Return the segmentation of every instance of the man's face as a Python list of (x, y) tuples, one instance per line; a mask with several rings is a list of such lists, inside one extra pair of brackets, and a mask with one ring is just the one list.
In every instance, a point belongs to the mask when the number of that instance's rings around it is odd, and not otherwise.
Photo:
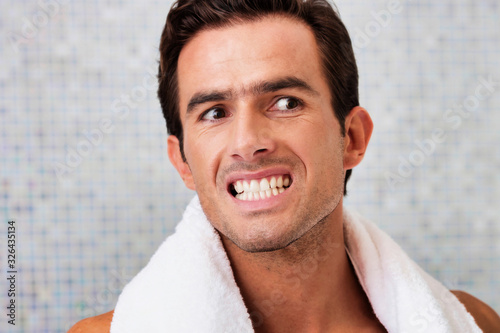
[[(259, 21), (199, 32), (183, 49), (178, 60), (178, 78), (180, 115), (184, 133), (184, 150), (187, 162), (183, 176), (187, 185), (197, 191), (202, 207), (210, 222), (219, 232), (245, 251), (265, 251), (283, 248), (299, 238), (335, 210), (342, 198), (344, 177), (343, 162), (344, 147), (339, 124), (332, 109), (330, 93), (321, 68), (321, 61), (313, 33), (305, 24), (286, 18), (269, 17)], [(192, 178), (194, 185), (185, 179)]]

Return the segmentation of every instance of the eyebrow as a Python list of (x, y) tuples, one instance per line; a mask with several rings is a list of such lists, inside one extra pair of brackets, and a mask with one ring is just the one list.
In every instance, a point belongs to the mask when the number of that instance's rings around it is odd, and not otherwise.
[(235, 96), (248, 94), (249, 91), (256, 96), (289, 88), (293, 88), (301, 90), (311, 95), (316, 96), (320, 94), (303, 80), (292, 76), (286, 77), (271, 81), (264, 81), (253, 84), (249, 89), (243, 89), (238, 93), (232, 89), (219, 91), (216, 90), (212, 91), (199, 92), (193, 95), (193, 96), (189, 101), (187, 108), (187, 115), (191, 113), (198, 105), (210, 102), (229, 100)]

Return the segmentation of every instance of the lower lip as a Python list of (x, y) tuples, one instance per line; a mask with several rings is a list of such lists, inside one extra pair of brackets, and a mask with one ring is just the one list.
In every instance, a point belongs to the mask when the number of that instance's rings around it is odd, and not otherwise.
[(248, 211), (255, 211), (268, 209), (273, 208), (282, 204), (284, 199), (285, 201), (293, 187), (291, 184), (284, 192), (275, 196), (274, 195), (268, 198), (258, 200), (254, 201), (248, 201), (240, 200), (235, 197), (230, 193), (228, 193), (232, 198), (234, 203), (240, 207), (240, 209)]

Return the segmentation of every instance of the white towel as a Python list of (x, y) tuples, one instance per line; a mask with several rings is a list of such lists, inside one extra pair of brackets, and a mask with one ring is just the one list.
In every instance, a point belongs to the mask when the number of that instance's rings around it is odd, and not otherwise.
[[(124, 289), (118, 300), (111, 325), (111, 333), (163, 332), (188, 333), (208, 332), (219, 333), (223, 332), (238, 333), (253, 332), (252, 324), (238, 287), (234, 279), (228, 258), (217, 233), (205, 216), (196, 196), (188, 206), (174, 234), (168, 237), (153, 256), (148, 264)], [(356, 272), (378, 318), (390, 333), (429, 332), (482, 332), (464, 307), (446, 288), (417, 266), (392, 239), (370, 222), (344, 208), (344, 223), (346, 247)]]
[(359, 280), (367, 296), (378, 319), (390, 333), (394, 332), (403, 333), (423, 332), (436, 333), (457, 333), (482, 332), (466, 309), (450, 291), (439, 282), (424, 271), (386, 234), (375, 225), (358, 214), (344, 209), (344, 233), (346, 248)]

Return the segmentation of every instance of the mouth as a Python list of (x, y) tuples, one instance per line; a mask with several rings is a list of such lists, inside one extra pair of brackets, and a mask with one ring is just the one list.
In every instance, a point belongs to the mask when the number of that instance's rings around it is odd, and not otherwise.
[(281, 194), (291, 186), (292, 182), (292, 178), (287, 174), (255, 179), (242, 179), (234, 182), (229, 185), (229, 192), (237, 199), (243, 201), (255, 201), (267, 199)]

